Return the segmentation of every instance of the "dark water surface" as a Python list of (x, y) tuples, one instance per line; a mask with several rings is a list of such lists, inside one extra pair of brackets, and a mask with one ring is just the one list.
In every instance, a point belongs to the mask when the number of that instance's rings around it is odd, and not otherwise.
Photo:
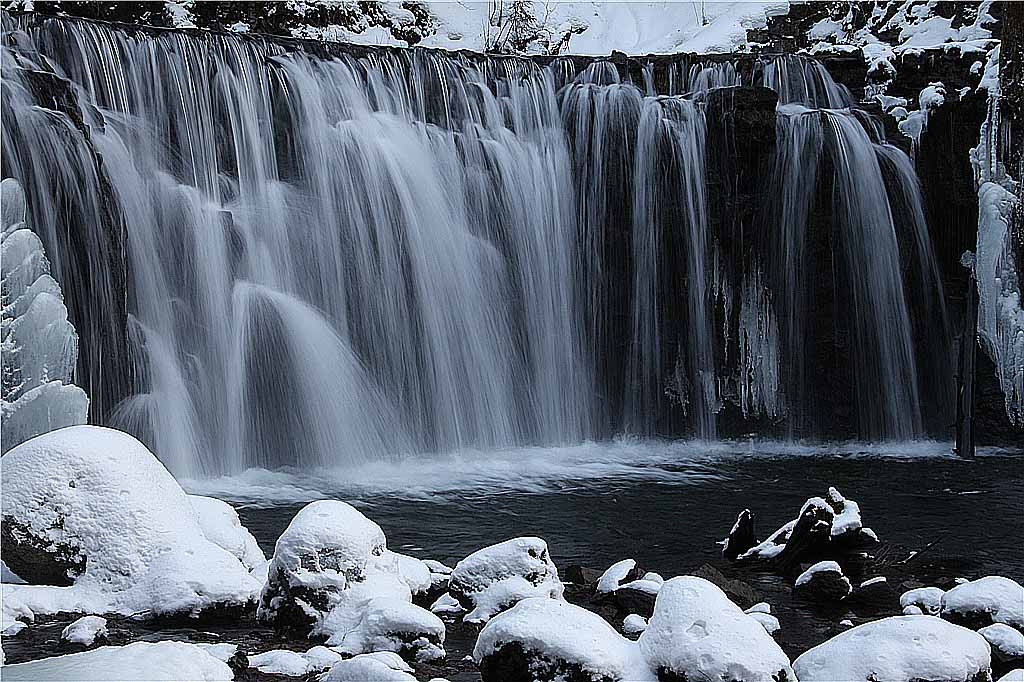
[[(546, 539), (555, 562), (561, 566), (576, 563), (601, 568), (627, 556), (668, 577), (719, 559), (718, 541), (728, 532), (739, 510), (747, 506), (757, 515), (759, 536), (763, 537), (793, 516), (808, 497), (825, 494), (829, 486), (835, 486), (846, 496), (860, 503), (864, 524), (874, 529), (882, 541), (913, 549), (940, 540), (929, 552), (933, 559), (960, 565), (968, 578), (995, 573), (1021, 579), (1024, 565), (1024, 496), (1024, 458), (1011, 454), (994, 454), (969, 461), (948, 457), (798, 456), (725, 458), (714, 462), (680, 465), (677, 479), (662, 462), (662, 476), (638, 480), (620, 478), (552, 481), (542, 490), (499, 489), (489, 492), (474, 488), (450, 490), (422, 499), (404, 497), (400, 491), (360, 492), (342, 498), (357, 506), (384, 529), (391, 549), (452, 564), (476, 549), (518, 535), (536, 535)], [(238, 508), (243, 521), (269, 556), (277, 538), (303, 504), (258, 507), (248, 503)]]

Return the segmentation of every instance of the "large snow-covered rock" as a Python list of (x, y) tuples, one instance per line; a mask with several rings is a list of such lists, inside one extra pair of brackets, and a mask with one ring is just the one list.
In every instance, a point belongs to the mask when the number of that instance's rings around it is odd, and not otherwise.
[(333, 500), (324, 500), (311, 503), (298, 512), (278, 540), (268, 570), (268, 579), (261, 596), (258, 617), (279, 627), (301, 630), (305, 635), (326, 616), (340, 600), (342, 593), (352, 584), (364, 581), (372, 558), (383, 556), (386, 548), (385, 535), (378, 525), (344, 502)]
[(648, 663), (661, 679), (670, 680), (743, 680), (747, 682), (776, 682), (795, 679), (787, 656), (759, 622), (745, 613), (711, 582), (691, 575), (667, 580), (660, 590), (648, 628), (641, 634), (638, 643)]
[[(56, 611), (161, 615), (187, 613), (195, 616), (209, 607), (239, 607), (252, 602), (259, 585), (237, 558), (206, 538), (183, 490), (153, 454), (131, 435), (110, 429), (92, 426), (75, 426), (40, 435), (14, 448), (3, 458), (2, 535), (6, 563), (31, 585), (9, 586), (4, 598), (19, 601), (36, 614)], [(72, 585), (67, 591), (36, 586), (41, 585)]]
[(491, 619), (480, 633), (473, 654), (485, 682), (504, 682), (508, 680), (600, 680), (604, 682), (654, 680), (653, 676), (644, 661), (636, 644), (620, 635), (613, 627), (597, 614), (564, 601), (541, 597), (531, 597), (519, 601), (516, 605)]
[(78, 336), (68, 317), (60, 287), (50, 274), (50, 265), (38, 236), (25, 226), (26, 201), (22, 188), (16, 180), (9, 178), (0, 183), (0, 199), (3, 231), (0, 237), (0, 288), (2, 292), (2, 312), (0, 316), (0, 344), (2, 348), (3, 381), (0, 393), (0, 414), (4, 427), (2, 451), (7, 451), (34, 436), (56, 429), (86, 422), (89, 402), (84, 391), (71, 383), (78, 354)]
[(629, 582), (630, 577), (637, 578), (641, 576), (636, 573), (637, 565), (635, 559), (623, 559), (610, 566), (600, 577), (597, 582), (595, 592), (599, 595), (612, 593), (616, 590), (625, 582)]
[(479, 550), (458, 562), (452, 572), (449, 591), (469, 612), (464, 619), (468, 622), (485, 622), (501, 611), (528, 597), (562, 598), (564, 587), (558, 577), (557, 569), (551, 559), (545, 541), (535, 537), (521, 537), (508, 540)]
[(109, 646), (78, 653), (4, 666), (1, 673), (5, 682), (30, 682), (68, 680), (103, 680), (111, 682), (137, 682), (141, 680), (157, 682), (179, 682), (183, 680), (210, 682), (231, 681), (234, 674), (227, 664), (196, 645), (179, 642), (166, 641), (157, 643), (139, 642), (120, 647)]
[(263, 568), (267, 562), (266, 557), (253, 536), (241, 523), (238, 514), (230, 504), (214, 498), (194, 495), (189, 495), (188, 499), (206, 538), (235, 556), (250, 572)]
[(990, 656), (989, 647), (982, 635), (931, 616), (916, 615), (891, 617), (858, 626), (844, 632), (801, 655), (793, 665), (800, 682), (822, 682), (870, 680), (885, 680), (889, 682), (908, 682), (912, 680), (927, 680), (931, 682), (982, 682), (990, 678)]
[(334, 500), (324, 500), (309, 504), (296, 515), (277, 542), (258, 610), (258, 617), (282, 629), (297, 631), (303, 635), (327, 640), (328, 644), (347, 654), (357, 654), (384, 651), (397, 652), (414, 660), (433, 660), (444, 656), (445, 627), (442, 621), (429, 611), (412, 603), (413, 592), (427, 594), (433, 583), (429, 566), (420, 560), (387, 550), (385, 535), (378, 525), (346, 503)]
[(942, 596), (941, 615), (946, 620), (973, 628), (977, 628), (996, 623), (1002, 623), (1024, 632), (1024, 587), (1012, 579), (1000, 576), (989, 576), (954, 587)]

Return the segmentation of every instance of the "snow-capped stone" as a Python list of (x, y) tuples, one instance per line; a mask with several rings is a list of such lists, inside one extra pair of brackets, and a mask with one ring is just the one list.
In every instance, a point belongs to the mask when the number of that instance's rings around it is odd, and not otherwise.
[(1010, 671), (999, 679), (997, 682), (1024, 682), (1024, 668), (1019, 668)]
[(853, 588), (850, 598), (860, 612), (891, 613), (897, 602), (896, 594), (885, 576), (877, 576), (864, 581)]
[(386, 550), (383, 558), (387, 561), (388, 555), (392, 555), (396, 561), (397, 571), (401, 578), (409, 587), (414, 596), (419, 594), (426, 595), (431, 589), (433, 585), (432, 575), (430, 569), (422, 560), (406, 555)]
[(465, 611), (460, 602), (453, 597), (448, 593), (443, 593), (430, 607), (430, 612), (437, 614), (459, 614)]
[(921, 614), (938, 616), (941, 610), (943, 596), (945, 591), (937, 587), (925, 587), (908, 590), (901, 595), (900, 603), (905, 615)]
[(978, 633), (982, 635), (991, 646), (993, 654), (999, 662), (1008, 663), (1024, 662), (1024, 634), (1008, 625), (1000, 623), (996, 623), (979, 629)]
[(406, 600), (394, 597), (381, 596), (356, 604), (339, 604), (327, 616), (317, 632), (330, 635), (327, 645), (342, 653), (353, 655), (378, 651), (388, 651), (400, 654), (403, 658), (420, 661), (431, 661), (444, 657), (445, 625), (436, 615)]
[(447, 593), (449, 586), (451, 577), (452, 569), (439, 561), (429, 560), (422, 560), (422, 564), (426, 567), (429, 572), (430, 585), (428, 589), (424, 592), (414, 595), (418, 603), (424, 604), (433, 604), (442, 596)]
[(660, 584), (664, 583), (665, 579), (659, 574), (655, 572), (646, 572), (641, 578), (641, 580)]
[(638, 579), (626, 583), (620, 586), (614, 593), (615, 602), (620, 609), (624, 611), (649, 615), (653, 613), (655, 599), (665, 581), (658, 582), (654, 580)]
[(7, 682), (37, 682), (41, 680), (103, 680), (113, 682), (135, 682), (142, 680), (157, 682), (178, 682), (182, 680), (209, 682), (226, 682), (233, 679), (233, 672), (227, 664), (206, 652), (197, 645), (174, 641), (156, 642), (137, 642), (121, 647), (108, 646), (77, 653), (3, 666), (3, 679)]
[(262, 568), (268, 562), (253, 535), (241, 524), (238, 514), (230, 504), (214, 498), (194, 495), (189, 495), (188, 499), (206, 538), (235, 556), (246, 568), (252, 571)]
[(623, 632), (628, 635), (642, 633), (648, 626), (648, 620), (638, 614), (628, 614), (623, 621)]
[(794, 584), (795, 591), (803, 597), (814, 600), (829, 601), (838, 601), (844, 599), (852, 593), (852, 587), (849, 580), (845, 577), (839, 564), (833, 561), (823, 561), (815, 564), (799, 575)]
[(391, 652), (375, 652), (356, 656), (335, 663), (325, 675), (320, 678), (320, 682), (416, 682), (416, 678), (412, 674), (412, 668), (405, 663), (400, 656)]
[(726, 596), (722, 590), (707, 580), (690, 575), (667, 580), (658, 594), (653, 616), (638, 641), (641, 650), (650, 667), (664, 679), (741, 679), (747, 682), (769, 681), (794, 678), (789, 659), (760, 623), (744, 612)]
[(634, 559), (623, 559), (610, 566), (601, 576), (598, 580), (595, 590), (598, 595), (612, 593), (636, 571), (637, 564)]
[(249, 667), (264, 673), (292, 676), (299, 676), (304, 675), (310, 670), (306, 659), (301, 653), (289, 650), (270, 650), (261, 653), (248, 656)]
[(515, 679), (531, 679), (539, 682), (564, 679), (633, 680), (654, 680), (634, 643), (623, 637), (599, 615), (564, 601), (541, 597), (525, 598), (508, 610), (496, 616), (482, 629), (473, 652), (484, 682), (502, 682)]
[[(4, 599), (18, 601), (37, 614), (65, 611), (74, 613), (197, 614), (210, 607), (241, 607), (251, 602), (259, 586), (236, 557), (206, 539), (180, 486), (151, 452), (129, 434), (101, 427), (75, 426), (40, 435), (12, 449), (3, 459), (4, 483), (2, 530), (5, 559), (16, 573), (33, 585), (14, 585), (5, 589)], [(40, 585), (73, 585), (65, 590), (35, 586)]]
[(315, 646), (304, 653), (287, 650), (272, 650), (248, 656), (249, 667), (254, 668), (264, 673), (294, 676), (300, 676), (326, 670), (343, 658), (341, 654), (323, 646)]
[(64, 628), (61, 634), (61, 641), (71, 644), (76, 644), (88, 647), (93, 645), (99, 639), (105, 639), (107, 635), (107, 620), (99, 616), (85, 616), (76, 620)]
[(758, 612), (748, 613), (748, 615), (762, 625), (768, 634), (773, 635), (781, 629), (780, 621), (774, 616), (770, 614)]
[(306, 634), (326, 616), (342, 598), (342, 593), (352, 585), (365, 581), (373, 559), (384, 556), (387, 541), (379, 526), (350, 505), (336, 500), (323, 500), (311, 503), (298, 512), (278, 540), (268, 570), (268, 579), (261, 596), (257, 617), (278, 627), (299, 630)]
[(485, 622), (493, 616), (524, 598), (541, 596), (556, 599), (562, 599), (564, 587), (558, 577), (557, 569), (549, 556), (547, 545), (542, 539), (534, 537), (519, 537), (481, 549), (460, 561), (453, 569), (449, 591), (469, 612), (464, 619), (468, 622)]
[(990, 672), (989, 646), (980, 634), (930, 616), (896, 616), (863, 624), (846, 631), (801, 655), (794, 663), (797, 678), (802, 682), (823, 682), (869, 680), (883, 680), (894, 682), (908, 682), (912, 680), (928, 680), (938, 682), (958, 682), (979, 681)]
[(769, 603), (765, 602), (758, 602), (744, 611), (745, 613), (750, 614), (756, 613), (771, 614), (771, 607)]
[(1004, 623), (1024, 633), (1024, 587), (1012, 579), (1000, 576), (989, 576), (954, 587), (943, 595), (941, 606), (941, 617), (955, 623), (975, 628), (995, 623)]

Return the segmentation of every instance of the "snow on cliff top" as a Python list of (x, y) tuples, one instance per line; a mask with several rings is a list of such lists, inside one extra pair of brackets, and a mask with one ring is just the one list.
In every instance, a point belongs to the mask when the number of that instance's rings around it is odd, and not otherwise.
[[(729, 52), (743, 49), (747, 42), (746, 29), (765, 28), (768, 16), (788, 14), (790, 2), (776, 0), (757, 2), (591, 2), (534, 3), (535, 18), (558, 37), (573, 32), (563, 53), (590, 55), (609, 55), (613, 50), (631, 54), (694, 52)], [(489, 26), (489, 2), (427, 2), (430, 11), (440, 23), (437, 32), (423, 39), (422, 46), (483, 51), (496, 30)]]

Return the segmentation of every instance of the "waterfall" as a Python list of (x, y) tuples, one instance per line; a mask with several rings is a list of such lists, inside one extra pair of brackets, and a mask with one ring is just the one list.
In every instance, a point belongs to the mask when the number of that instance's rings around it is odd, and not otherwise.
[[(418, 50), (349, 50), (227, 35), (123, 30), (90, 21), (4, 18), (4, 172), (20, 180), (81, 338), (89, 393), (107, 396), (91, 418), (123, 427), (147, 441), (177, 476), (210, 476), (251, 467), (342, 467), (420, 452), (570, 443), (620, 434), (717, 436), (721, 412), (730, 401), (748, 417), (783, 420), (793, 437), (832, 435), (825, 424), (805, 420), (821, 387), (807, 348), (829, 342), (850, 353), (834, 361), (853, 377), (846, 402), (855, 406), (854, 432), (876, 438), (913, 438), (923, 433), (918, 373), (926, 364), (906, 287), (923, 290), (938, 310), (942, 300), (913, 174), (901, 153), (870, 137), (842, 89), (814, 59), (776, 56), (740, 62), (681, 59), (668, 69), (670, 97), (657, 95), (654, 69), (645, 69), (641, 89), (615, 64), (597, 61), (578, 71), (571, 61), (469, 56)], [(766, 200), (759, 229), (730, 247), (743, 258), (742, 272), (721, 264), (722, 235), (712, 230), (706, 156), (720, 147), (705, 119), (709, 91), (762, 84), (780, 93), (776, 140), (761, 184)], [(850, 337), (822, 339), (808, 310), (839, 290), (850, 309), (828, 304)], [(841, 263), (841, 277), (817, 287), (823, 247)], [(818, 205), (827, 186), (835, 216), (825, 237)], [(903, 262), (919, 264), (905, 282)], [(79, 230), (60, 229), (68, 213)]]

